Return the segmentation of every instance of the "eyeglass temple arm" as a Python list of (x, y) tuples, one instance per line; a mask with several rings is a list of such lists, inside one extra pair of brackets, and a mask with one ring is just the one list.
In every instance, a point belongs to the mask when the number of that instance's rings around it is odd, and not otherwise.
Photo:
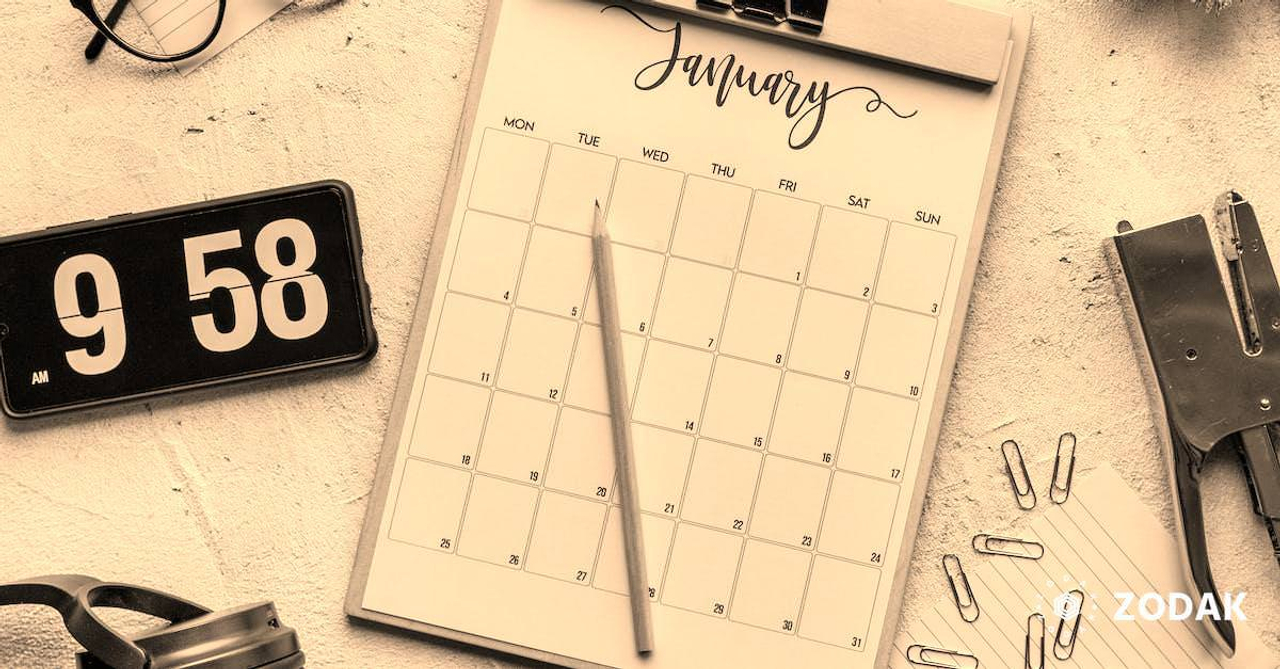
[[(105, 46), (107, 41), (107, 36), (100, 30), (94, 34), (85, 50), (85, 56), (87, 60), (92, 61), (98, 57)], [(115, 4), (105, 18), (104, 22), (108, 29), (114, 29), (121, 16), (128, 5), (130, 0), (116, 0)]]

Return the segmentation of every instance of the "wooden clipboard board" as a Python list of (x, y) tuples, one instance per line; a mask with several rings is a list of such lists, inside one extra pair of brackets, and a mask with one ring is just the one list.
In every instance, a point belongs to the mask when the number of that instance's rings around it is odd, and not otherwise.
[[(1000, 49), (999, 84), (1001, 91), (998, 115), (990, 149), (957, 298), (958, 309), (947, 325), (949, 332), (917, 475), (926, 477), (932, 462), (975, 272), (1030, 35), (1031, 16), (1023, 11), (1007, 15), (1007, 35)], [(483, 35), (475, 57), (472, 78), (453, 150), (450, 173), (441, 201), (406, 354), (390, 416), (391, 426), (402, 425), (410, 410), (410, 397), (426, 336), (427, 320), (445, 259), (445, 243), (462, 187), (463, 165), (471, 143), (480, 141), (476, 119), (503, 1), (492, 0), (486, 14)], [(389, 428), (381, 454), (345, 604), (345, 612), (354, 621), (376, 623), (509, 654), (569, 667), (599, 667), (606, 666), (480, 635), (370, 610), (364, 607), (366, 588), (382, 516), (386, 510), (401, 433)], [(892, 588), (883, 627), (872, 631), (880, 641), (876, 661), (877, 667), (887, 660), (898, 618), (927, 482), (914, 486), (902, 550), (898, 551), (891, 571), (886, 564), (885, 573), (892, 573)], [(986, 47), (967, 48), (954, 75), (968, 82), (935, 73), (946, 69), (936, 43), (920, 59), (929, 72), (920, 76), (967, 86), (991, 77), (989, 59), (991, 35), (1001, 31), (999, 18), (993, 24), (990, 12), (980, 10)], [(928, 11), (927, 6), (951, 5), (940, 0), (903, 0), (909, 14)], [(829, 26), (858, 13), (850, 6), (845, 14), (832, 11), (827, 20)], [(897, 54), (884, 67), (899, 68), (915, 58)], [(886, 16), (885, 8), (894, 2), (865, 2), (874, 8), (879, 21)], [(664, 8), (686, 3), (639, 0), (645, 4)], [(705, 17), (712, 21), (729, 22), (740, 20), (731, 15)], [(868, 48), (843, 48), (850, 52), (868, 52)], [(694, 16), (679, 15), (680, 20), (700, 20)], [(953, 39), (965, 38), (962, 30), (956, 30)], [(749, 30), (762, 30), (761, 26), (744, 26)], [(821, 42), (808, 36), (802, 42)]]

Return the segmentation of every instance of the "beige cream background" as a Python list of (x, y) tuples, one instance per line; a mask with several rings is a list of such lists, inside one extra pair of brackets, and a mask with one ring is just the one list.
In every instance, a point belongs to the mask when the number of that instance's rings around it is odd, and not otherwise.
[[(216, 607), (270, 597), (300, 633), (313, 667), (498, 666), (504, 660), (347, 623), (341, 605), (407, 334), (483, 16), (483, 2), (303, 1), (187, 77), (110, 52), (92, 66), (79, 55), (91, 28), (61, 0), (0, 4), (4, 65), (0, 70), (0, 234), (324, 178), (344, 178), (356, 190), (382, 352), (365, 368), (217, 390), (28, 424), (0, 423), (0, 582), (41, 573), (75, 571), (156, 586)], [(1146, 397), (1100, 245), (1119, 217), (1147, 225), (1206, 209), (1218, 190), (1233, 185), (1252, 199), (1276, 248), (1280, 249), (1280, 3), (1244, 0), (1215, 18), (1183, 2), (1018, 1), (1036, 15), (1035, 27), (917, 545), (904, 615), (912, 616), (944, 593), (939, 554), (966, 549), (970, 535), (1026, 521), (1009, 494), (997, 446), (1003, 438), (1020, 439), (1039, 489), (1047, 484), (1057, 434), (1070, 429), (1080, 436), (1079, 475), (1108, 460), (1170, 525), (1171, 507)], [(1261, 525), (1255, 519), (1234, 458), (1219, 458), (1207, 481), (1211, 548), (1219, 585), (1249, 591), (1245, 610), (1262, 636), (1280, 650), (1280, 573)], [(51, 610), (0, 608), (0, 667), (68, 667), (72, 647)]]

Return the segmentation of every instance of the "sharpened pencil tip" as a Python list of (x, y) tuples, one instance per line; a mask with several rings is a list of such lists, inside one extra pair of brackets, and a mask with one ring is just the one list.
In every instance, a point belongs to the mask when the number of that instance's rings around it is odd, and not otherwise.
[(592, 232), (593, 236), (601, 236), (607, 234), (607, 231), (604, 224), (604, 219), (601, 206), (599, 200), (596, 198), (595, 203), (593, 225)]

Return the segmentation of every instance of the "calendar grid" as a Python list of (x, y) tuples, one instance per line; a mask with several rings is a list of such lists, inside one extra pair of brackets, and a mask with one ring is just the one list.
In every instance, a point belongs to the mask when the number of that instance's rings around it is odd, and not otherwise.
[[(411, 455), (407, 458), (412, 461), (446, 468), (466, 473), (476, 473), (500, 480), (523, 485), (527, 481), (505, 475), (486, 472), (479, 472), (469, 467), (453, 463), (415, 455)], [(587, 501), (619, 507), (619, 502), (612, 496), (607, 500), (584, 493), (553, 488), (555, 492)], [(854, 471), (841, 471), (846, 475), (879, 482), (896, 483), (892, 480)], [(774, 458), (798, 464), (816, 465), (808, 460), (785, 454), (769, 454)], [(681, 519), (680, 522), (688, 522), (719, 531), (725, 531), (721, 527), (689, 519)], [(656, 518), (675, 520), (676, 516), (665, 513), (645, 510), (644, 512)], [(745, 452), (754, 452), (752, 448), (708, 440), (714, 443)], [(780, 546), (795, 547), (789, 544), (761, 536), (752, 536), (753, 539), (772, 542)], [(854, 562), (859, 560), (826, 553), (817, 549), (816, 553)], [(678, 431), (657, 426), (644, 425), (673, 434), (680, 434)], [(601, 416), (608, 416), (606, 414), (591, 412)]]
[[(847, 393), (844, 412), (838, 437), (835, 443), (826, 492), (823, 498), (822, 510), (815, 532), (815, 544), (817, 544), (823, 535), (826, 515), (835, 481), (836, 472), (839, 471), (839, 462), (844, 433), (848, 422), (853, 400), (853, 389), (856, 385), (858, 367), (861, 363), (862, 351), (870, 324), (869, 316), (864, 321), (857, 354), (852, 372), (853, 381)], [(888, 234), (886, 233), (882, 242), (880, 251), (877, 255), (876, 270), (874, 274), (871, 297), (875, 296), (875, 285), (879, 279), (879, 271), (884, 261), (884, 256), (888, 243)], [(871, 307), (870, 301), (867, 309), (869, 314)], [(803, 602), (802, 598), (801, 612), (803, 612)], [(815, 232), (815, 245), (817, 237), (817, 232)], [(805, 599), (808, 594), (806, 588)], [(823, 225), (820, 220), (819, 226)]]
[[(681, 182), (679, 203), (672, 217), (672, 227), (664, 250), (663, 270), (662, 277), (657, 287), (648, 330), (645, 334), (646, 342), (646, 356), (655, 339), (669, 345), (673, 343), (655, 337), (660, 299), (667, 289), (666, 283), (673, 256), (674, 240), (685, 202), (684, 197), (688, 187), (689, 175), (682, 175)], [(700, 441), (695, 433), (692, 444), (681, 487), (680, 499), (675, 509), (671, 535), (663, 565), (670, 566), (673, 557), (682, 520), (682, 514)], [(708, 373), (707, 383), (702, 404), (695, 419), (700, 427), (704, 415), (709, 387), (714, 374), (715, 360), (713, 352), (711, 368)], [(641, 365), (632, 400), (632, 423), (637, 422), (634, 416), (634, 410), (639, 398), (639, 393), (644, 376), (645, 365)], [(659, 602), (663, 600), (668, 572), (665, 568), (658, 578), (659, 584), (657, 589)], [(662, 426), (650, 426), (662, 429), (669, 429)], [(717, 341), (721, 333), (717, 330)], [(725, 308), (727, 312), (727, 299)], [(723, 315), (721, 325), (723, 328)]]
[[(773, 406), (769, 422), (764, 435), (765, 439), (761, 448), (767, 453), (769, 449), (769, 440), (782, 398), (781, 388), (788, 370), (790, 359), (791, 348), (799, 321), (799, 313), (803, 298), (804, 284), (802, 280), (797, 296), (796, 304), (793, 311), (792, 323), (782, 361), (782, 371), (779, 377), (779, 387), (775, 395)], [(749, 520), (744, 532), (745, 539), (743, 551), (739, 558), (733, 592), (736, 596), (737, 580), (741, 574), (748, 542), (761, 539), (752, 533), (752, 524), (754, 523), (756, 506), (759, 501), (761, 486), (757, 483), (754, 490), (747, 514)], [(804, 265), (804, 279), (807, 280), (807, 274), (817, 236), (817, 224), (816, 221), (812, 238), (809, 243)], [(731, 595), (727, 614), (732, 620), (735, 596)], [(792, 634), (797, 629), (800, 617), (798, 613), (794, 616), (795, 624), (793, 625)], [(743, 245), (745, 247), (746, 229), (750, 224), (750, 214), (749, 212), (747, 226), (744, 226)], [(813, 556), (809, 554), (808, 561), (811, 569)], [(764, 459), (761, 463), (761, 478), (763, 477)], [(737, 264), (741, 265), (741, 252)], [(786, 549), (792, 549), (790, 545), (785, 545)], [(779, 631), (774, 628), (765, 628), (774, 631)], [(759, 191), (754, 195), (759, 198)], [(738, 268), (738, 272), (746, 273)], [(770, 277), (760, 277), (766, 279)], [(806, 574), (806, 583), (808, 579)]]
[[(645, 329), (640, 361), (634, 387), (628, 399), (628, 415), (634, 424), (634, 413), (638, 397), (639, 386), (652, 341), (653, 324), (658, 308), (658, 300), (656, 296), (649, 309), (647, 319), (641, 323), (640, 328)], [(667, 275), (678, 212), (672, 211), (670, 218), (671, 225), (661, 251), (663, 257), (662, 265), (655, 288), (655, 295), (661, 295)], [(661, 593), (666, 574), (664, 568), (655, 576), (649, 569), (647, 575), (651, 582), (656, 578), (658, 586), (649, 586), (649, 599), (657, 599), (657, 595)], [(662, 565), (669, 564), (671, 551), (674, 546), (675, 524), (672, 528), (672, 539), (668, 543)], [(686, 477), (675, 505), (677, 510), (682, 507), (687, 483), (687, 471)], [(680, 179), (680, 188), (676, 202), (682, 202), (687, 181), (682, 173)], [(644, 164), (623, 159), (619, 161), (618, 171), (615, 175), (615, 183), (624, 163), (639, 165)], [(650, 513), (642, 509), (641, 514), (667, 519), (668, 516)], [(611, 200), (609, 212), (611, 216), (616, 200)], [(647, 250), (635, 245), (636, 250)], [(593, 574), (593, 587), (595, 584), (595, 574)], [(615, 470), (615, 485), (617, 480), (617, 474)], [(620, 243), (611, 239), (611, 243)], [(623, 246), (632, 246), (623, 242)], [(593, 268), (593, 282), (595, 281)]]
[[(737, 282), (735, 274), (731, 279), (729, 289), (726, 296), (714, 342), (714, 346), (710, 346), (711, 363), (703, 393), (703, 397), (694, 431), (694, 445), (690, 456), (685, 486), (687, 490), (698, 455), (699, 449), (706, 438), (702, 434), (707, 407), (711, 397), (712, 386), (719, 360), (719, 351), (723, 341), (724, 331), (728, 321), (729, 309)], [(733, 580), (728, 590), (728, 595), (723, 603), (724, 608), (723, 613), (718, 616), (728, 618), (739, 569), (735, 569)], [(739, 265), (747, 231), (747, 224), (744, 224), (740, 233), (733, 265), (735, 269)], [(684, 515), (685, 507), (681, 505), (673, 534), (678, 535), (681, 524), (691, 522)], [(754, 191), (747, 212), (747, 219), (749, 222), (757, 195)], [(738, 550), (737, 565), (740, 565), (746, 542), (745, 537)], [(676, 542), (671, 541), (671, 552), (673, 556)], [(760, 472), (756, 471), (756, 483), (758, 487)], [(677, 214), (676, 220), (678, 225), (681, 217)], [(686, 185), (690, 176), (685, 176)], [(694, 611), (705, 614), (707, 611)], [(672, 557), (668, 556), (668, 565)], [(714, 528), (717, 532), (721, 528)], [(681, 207), (685, 206), (682, 200)]]
[[(549, 473), (550, 461), (556, 446), (556, 436), (559, 431), (566, 401), (569, 379), (573, 369), (574, 355), (580, 343), (583, 329), (586, 325), (585, 320), (586, 314), (590, 306), (587, 302), (590, 298), (594, 278), (588, 280), (580, 303), (581, 307), (576, 315), (576, 326), (574, 340), (570, 348), (569, 365), (565, 372), (560, 388), (554, 428), (541, 483), (543, 490), (542, 494), (546, 494), (545, 488)], [(594, 583), (598, 561), (602, 552), (607, 530), (609, 501), (616, 489), (617, 475), (615, 471), (610, 482), (604, 505), (605, 510), (600, 531), (596, 541), (596, 549), (589, 568), (588, 582)], [(610, 182), (610, 196), (617, 174), (618, 167), (615, 159), (613, 177)], [(537, 529), (535, 514), (535, 524), (530, 531), (530, 543)], [(590, 500), (592, 504), (597, 504), (599, 500)], [(594, 259), (591, 276), (594, 277)], [(610, 204), (606, 198), (606, 207)], [(563, 494), (569, 491), (559, 491)]]
[[(501, 368), (502, 356), (510, 331), (511, 323), (514, 316), (514, 306), (519, 290), (525, 262), (532, 239), (531, 229), (524, 239), (524, 246), (518, 268), (515, 274), (514, 283), (510, 288), (511, 304), (503, 304), (508, 310), (506, 325), (499, 343), (498, 354), (493, 367), (491, 382), (487, 387), (489, 398), (475, 451), (469, 471), (475, 472), (482, 454), (485, 434), (490, 424), (494, 399), (496, 395), (495, 387)], [(475, 473), (472, 473), (472, 485), (468, 485), (468, 492), (462, 508), (462, 512), (453, 543), (455, 554), (459, 554), (463, 524), (463, 520), (467, 518), (474, 482)], [(535, 212), (549, 164), (549, 154), (544, 160), (534, 201)], [(458, 250), (455, 246), (451, 267), (456, 266)], [(485, 138), (489, 136), (487, 131), (482, 138), (482, 151)], [(434, 359), (435, 351), (433, 346), (431, 355)], [(452, 279), (452, 271), (446, 280)], [(416, 431), (416, 415), (413, 429)], [(473, 175), (473, 187), (476, 176)]]
[[(521, 289), (522, 280), (518, 278), (516, 287), (512, 295), (512, 321), (520, 309), (573, 322), (575, 327), (573, 340), (569, 348), (569, 360), (557, 386), (548, 390), (555, 409), (548, 445), (536, 479), (531, 478), (537, 493), (519, 562), (518, 568), (528, 573), (537, 573), (528, 569), (528, 559), (539, 523), (541, 509), (544, 497), (548, 493), (546, 485), (547, 471), (560, 427), (569, 374), (572, 368), (573, 353), (576, 349), (580, 337), (586, 310), (586, 300), (589, 294), (591, 282), (589, 280), (570, 312), (573, 317), (565, 319), (564, 315), (541, 312), (535, 309), (529, 309), (521, 304)], [(534, 235), (539, 228), (554, 229), (538, 222), (544, 202), (542, 194), (550, 164), (555, 148), (563, 145), (553, 143), (548, 153), (548, 157), (534, 210), (535, 214), (526, 243), (525, 257), (522, 261), (519, 277), (523, 277)], [(495, 388), (501, 386), (501, 358), (505, 353), (506, 343), (505, 338), (493, 378)], [(529, 486), (529, 481), (521, 481), (521, 485)], [(508, 334), (511, 326), (510, 320), (508, 326)], [(603, 541), (603, 531), (599, 540)], [(608, 194), (604, 194), (607, 203)], [(616, 176), (616, 159), (614, 168)], [(613, 186), (610, 180), (610, 191)], [(596, 500), (591, 504), (599, 504)], [(592, 569), (594, 573), (594, 558)]]
[[(793, 284), (763, 274), (742, 270), (734, 270), (735, 276), (739, 275), (796, 286), (804, 291), (820, 293), (827, 295), (846, 298), (865, 303), (869, 306), (874, 305), (918, 315), (926, 316), (936, 319), (937, 314), (923, 310), (913, 309), (897, 305), (878, 302), (869, 297), (861, 297), (799, 282)], [(506, 306), (517, 306), (522, 309), (569, 320), (581, 319), (534, 306), (524, 305), (511, 305), (508, 300), (500, 299), (453, 289), (447, 289), (449, 293), (462, 295)], [(665, 254), (659, 254), (651, 249), (615, 240), (611, 244), (634, 250), (663, 255), (668, 259), (672, 258), (706, 267), (720, 269), (728, 269), (718, 265), (698, 259), (687, 258), (669, 253)], [(553, 230), (559, 233), (590, 239), (590, 235), (572, 231), (561, 230), (534, 223), (530, 226)], [(707, 350), (689, 344), (657, 336), (652, 337), (662, 342), (684, 346), (696, 350)], [(652, 329), (652, 319), (657, 306), (655, 302), (645, 333), (647, 337)], [(717, 351), (717, 355), (727, 355), (748, 361), (755, 362), (747, 358)], [(827, 378), (801, 370), (787, 370), (792, 372), (807, 374), (820, 378)], [(587, 298), (589, 298), (590, 288), (593, 284), (589, 284)], [(589, 300), (584, 300), (583, 304), (589, 306)], [(623, 330), (638, 335), (638, 332), (627, 330)], [(666, 267), (664, 263), (663, 271), (665, 275)], [(659, 282), (659, 293), (662, 284)], [(586, 323), (593, 326), (599, 324)]]
[[(413, 461), (438, 466), (484, 478), (524, 485), (521, 481), (484, 472), (474, 472), (464, 467), (422, 458), (412, 457)], [(819, 550), (810, 551), (798, 551), (851, 564), (872, 567), (878, 567), (872, 563)], [(579, 500), (618, 509), (619, 504), (616, 500), (605, 503), (584, 494), (560, 490), (548, 490), (556, 494), (575, 498)], [(779, 548), (797, 551), (794, 545), (766, 537), (751, 536), (750, 541), (767, 544)], [(725, 532), (721, 527), (689, 519), (680, 519), (678, 523), (691, 525), (701, 529), (718, 532)], [(672, 516), (642, 509), (641, 515), (657, 519), (676, 521)], [(437, 550), (439, 547), (404, 540), (393, 536), (392, 540), (410, 545)], [(493, 563), (483, 559), (462, 555), (467, 558), (488, 564)], [(454, 552), (449, 549), (441, 552)]]
[[(562, 144), (519, 145), (527, 136), (487, 129), (466, 209), (459, 240), (473, 224), (510, 237), (495, 259), (453, 248), (442, 294), (458, 322), (439, 317), (412, 427), (408, 462), (466, 475), (457, 517), (431, 518), (431, 508), (391, 516), (391, 539), (617, 595), (613, 545), (617, 471), (575, 459), (586, 439), (608, 438), (583, 431), (608, 416), (585, 377), (601, 374), (588, 344), (594, 263), (556, 250), (585, 249), (578, 204), (589, 201), (591, 187), (620, 233), (612, 244), (648, 268), (638, 275), (623, 338), (636, 345), (628, 361), (632, 425), (649, 431), (639, 442), (642, 466), (661, 466), (669, 480), (651, 479), (662, 490), (641, 516), (657, 524), (650, 559), (651, 598), (668, 606), (860, 652), (866, 620), (811, 592), (863, 586), (874, 597), (887, 556), (888, 520), (896, 515), (902, 473), (883, 464), (909, 455), (912, 425), (906, 424), (906, 444), (869, 460), (842, 460), (856, 435), (866, 449), (866, 425), (853, 432), (855, 404), (863, 398), (897, 407), (914, 423), (923, 379), (910, 367), (872, 369), (864, 379), (863, 362), (877, 319), (910, 325), (929, 350), (904, 362), (927, 370), (944, 282), (930, 311), (917, 293), (898, 291), (889, 303), (880, 300), (893, 244), (912, 253), (917, 228), (793, 197)], [(878, 247), (865, 284), (835, 283), (829, 258), (825, 278), (817, 280), (819, 248), (829, 225), (835, 234), (873, 235)], [(486, 148), (528, 153), (536, 185), (480, 185)], [(626, 230), (638, 220), (632, 209), (617, 210), (623, 177), (671, 188), (637, 201), (671, 209), (649, 211), (651, 229)], [(728, 392), (773, 393), (750, 420), (758, 426), (734, 423), (748, 410), (721, 403), (712, 426), (717, 383)], [(839, 407), (817, 418), (835, 426), (819, 441), (796, 442), (798, 420), (841, 392)], [(854, 310), (858, 339), (852, 351), (839, 349), (845, 332), (823, 324), (832, 305)], [(873, 527), (842, 534), (829, 529), (860, 504), (874, 504)], [(478, 402), (451, 397), (469, 387), (484, 390), (484, 405), (457, 404), (458, 419), (428, 402), (428, 385), (450, 403)], [(457, 445), (424, 442), (417, 453), (418, 429), (456, 419)], [(814, 333), (812, 317), (839, 341), (816, 350), (810, 333), (807, 363), (799, 357), (802, 327)], [(721, 212), (694, 198), (744, 197), (734, 218), (712, 221)], [(776, 483), (799, 475), (824, 481), (816, 497)], [(689, 325), (671, 299), (714, 307)], [(788, 569), (781, 593), (761, 591), (761, 575)], [(718, 257), (692, 247), (728, 230)], [(505, 309), (497, 336), (474, 328), (495, 317)], [(698, 276), (723, 281), (723, 290), (689, 283)], [(512, 190), (532, 193), (524, 204), (499, 195)], [(734, 379), (758, 379), (772, 386), (739, 388)], [(704, 347), (694, 345), (700, 326), (710, 339)], [(705, 372), (697, 387), (679, 385)], [(799, 209), (805, 219), (776, 218)], [(406, 466), (398, 495), (409, 485)], [(481, 427), (469, 429), (471, 410)]]
[[(850, 389), (859, 389), (875, 393), (917, 401), (918, 398), (907, 393), (900, 393), (854, 383), (846, 383)], [(815, 380), (837, 382), (829, 377), (807, 371), (778, 367), (781, 371)], [(671, 341), (656, 337), (645, 337), (645, 339), (693, 351), (706, 352), (706, 350), (680, 342)], [(478, 387), (490, 387), (481, 382), (437, 372), (431, 372), (431, 374)], [(736, 355), (717, 351), (716, 356), (740, 362), (766, 366), (758, 361)], [(533, 310), (521, 307), (521, 309), (568, 321), (574, 320), (553, 313)], [(496, 304), (503, 304), (500, 300), (478, 297), (463, 293), (453, 293)], [(545, 400), (545, 398), (509, 389), (508, 392), (532, 399)], [(578, 409), (600, 413), (594, 409), (567, 401), (566, 405)], [(648, 425), (664, 429), (672, 429), (661, 425), (633, 419), (634, 423)], [(911, 313), (916, 313), (886, 305), (880, 305), (884, 308)], [(598, 327), (587, 323), (583, 324), (589, 327)], [(633, 396), (632, 401), (633, 409), (635, 401)], [(633, 335), (637, 333), (626, 333)]]

